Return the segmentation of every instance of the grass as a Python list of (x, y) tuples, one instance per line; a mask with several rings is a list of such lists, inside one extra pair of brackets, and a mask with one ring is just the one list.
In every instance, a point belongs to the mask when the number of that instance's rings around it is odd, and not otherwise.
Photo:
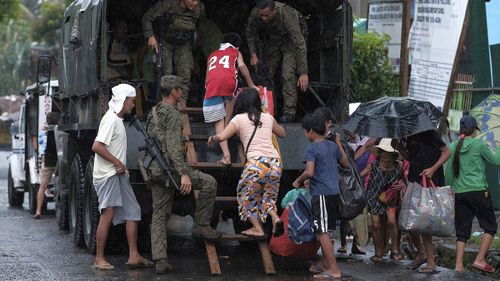
[[(490, 250), (500, 250), (500, 235), (498, 234), (496, 234), (490, 246)], [(480, 236), (472, 236), (469, 241), (468, 239), (468, 244), (474, 245), (475, 246), (479, 246), (480, 244), (482, 235), (478, 235)]]

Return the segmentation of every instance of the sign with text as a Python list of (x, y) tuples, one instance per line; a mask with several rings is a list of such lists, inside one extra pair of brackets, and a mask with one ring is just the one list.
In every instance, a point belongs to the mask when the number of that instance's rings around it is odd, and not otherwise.
[(414, 21), (410, 30), (409, 47), (412, 63), (409, 88), (409, 96), (422, 100), (427, 100), (433, 103), (438, 108), (443, 108), (446, 95), (450, 81), (451, 75), (464, 21), (468, 0), (415, 0), (415, 12)]
[(399, 73), (400, 63), (401, 36), (402, 30), (403, 8), (403, 3), (398, 1), (394, 1), (390, 2), (369, 2), (368, 29), (369, 32), (375, 32), (381, 34), (388, 34), (391, 38), (387, 46), (388, 48), (388, 54), (393, 73)]

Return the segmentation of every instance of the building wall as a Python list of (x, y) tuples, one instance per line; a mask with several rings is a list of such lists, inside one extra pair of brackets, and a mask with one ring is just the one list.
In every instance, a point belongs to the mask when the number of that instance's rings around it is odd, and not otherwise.
[(368, 0), (348, 0), (348, 1), (350, 4), (351, 5), (354, 16), (362, 18), (367, 18), (368, 12)]

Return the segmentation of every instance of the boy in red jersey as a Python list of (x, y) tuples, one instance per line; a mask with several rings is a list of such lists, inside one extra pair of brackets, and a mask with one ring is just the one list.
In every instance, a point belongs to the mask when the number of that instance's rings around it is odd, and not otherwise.
[[(206, 90), (203, 106), (203, 111), (206, 124), (215, 122), (215, 129), (216, 133), (222, 132), (227, 124), (230, 120), (232, 114), (234, 102), (233, 96), (237, 87), (237, 80), (238, 70), (240, 71), (249, 87), (255, 87), (247, 67), (244, 62), (242, 54), (238, 50), (241, 44), (241, 37), (236, 33), (231, 32), (224, 35), (219, 50), (214, 51), (208, 58), (206, 76), (206, 82), (205, 86)], [(231, 165), (231, 159), (227, 141), (219, 142), (223, 153), (223, 157), (219, 162), (224, 165)]]

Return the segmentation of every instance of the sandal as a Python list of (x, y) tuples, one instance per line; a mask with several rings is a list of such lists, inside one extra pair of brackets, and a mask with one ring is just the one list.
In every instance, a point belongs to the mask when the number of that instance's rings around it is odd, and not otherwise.
[(345, 246), (342, 246), (338, 248), (337, 252), (340, 253), (347, 253), (347, 250)]
[(384, 261), (383, 257), (376, 256), (372, 256), (371, 258), (370, 256), (370, 260), (375, 263), (383, 263)]
[(114, 266), (108, 263), (98, 264), (93, 263), (95, 264), (92, 266), (91, 267), (95, 269), (104, 270), (113, 270), (114, 268)]
[(418, 256), (417, 256), (414, 261), (407, 266), (407, 269), (411, 270), (415, 270), (417, 269), (425, 263), (426, 263), (427, 258), (418, 259)]
[(437, 267), (429, 267), (425, 266), (425, 267), (418, 269), (417, 271), (418, 273), (435, 274), (440, 272), (435, 268)]
[(273, 235), (274, 237), (278, 237), (284, 234), (284, 224), (282, 220), (280, 219), (281, 220), (277, 220), (275, 224), (275, 227)]
[(154, 263), (143, 257), (141, 260), (136, 263), (126, 263), (127, 266), (133, 268), (152, 268), (154, 265)]
[(497, 271), (488, 264), (486, 264), (483, 266), (481, 266), (477, 264), (473, 263), (472, 266), (472, 267), (481, 271), (483, 271), (489, 273), (494, 273)]
[(335, 275), (325, 271), (322, 272), (313, 276), (314, 279), (325, 280), (330, 280), (341, 279), (341, 275)]

